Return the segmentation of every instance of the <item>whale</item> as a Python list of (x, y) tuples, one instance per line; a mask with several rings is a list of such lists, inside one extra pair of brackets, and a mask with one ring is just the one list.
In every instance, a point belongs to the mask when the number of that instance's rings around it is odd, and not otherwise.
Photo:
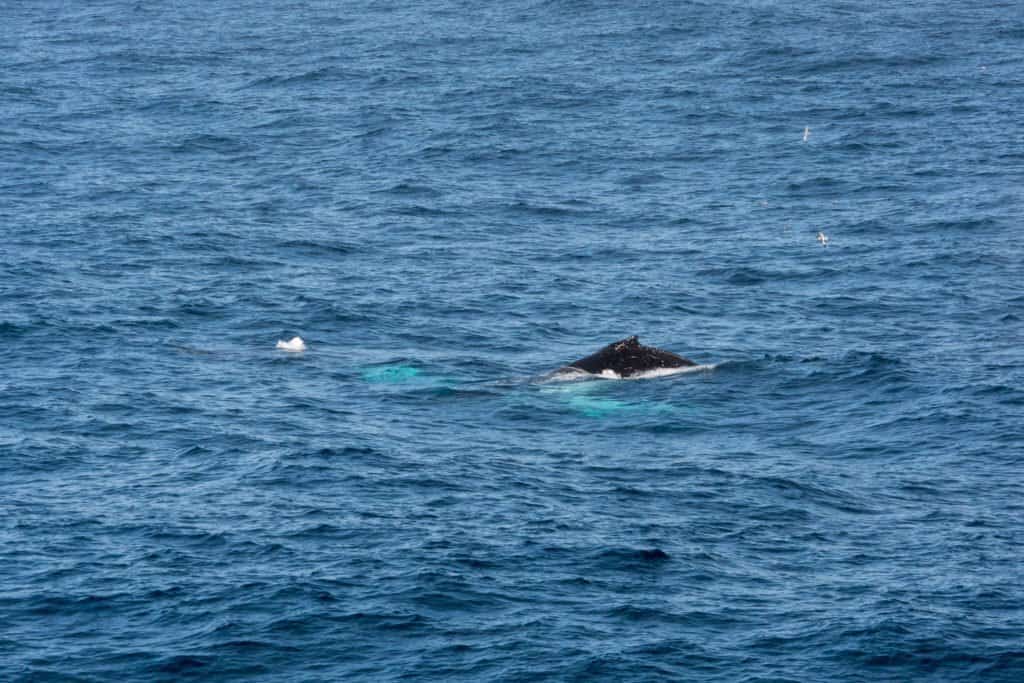
[(695, 362), (671, 352), (641, 344), (635, 335), (607, 345), (594, 353), (571, 363), (560, 370), (565, 371), (583, 371), (591, 374), (607, 376), (629, 377), (654, 371), (698, 366)]

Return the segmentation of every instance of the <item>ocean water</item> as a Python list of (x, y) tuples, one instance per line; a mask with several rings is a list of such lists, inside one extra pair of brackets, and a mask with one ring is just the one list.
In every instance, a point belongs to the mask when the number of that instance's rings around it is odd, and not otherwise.
[[(517, 0), (507, 2), (35, 2), (0, 6), (0, 681), (1024, 681), (1024, 118), (1024, 6), (1022, 2), (636, 2)], [(711, 367), (648, 380), (547, 381), (545, 373), (630, 334)], [(303, 354), (274, 349), (297, 334), (309, 345)]]

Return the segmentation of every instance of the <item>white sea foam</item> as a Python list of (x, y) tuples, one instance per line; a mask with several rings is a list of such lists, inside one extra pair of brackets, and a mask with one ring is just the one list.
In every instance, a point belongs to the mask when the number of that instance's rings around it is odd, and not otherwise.
[(535, 381), (542, 384), (552, 383), (571, 382), (588, 379), (593, 379), (595, 376), (581, 369), (569, 366), (566, 366), (541, 377)]
[(300, 337), (296, 336), (289, 341), (277, 340), (276, 349), (296, 353), (305, 351), (307, 347), (304, 341)]

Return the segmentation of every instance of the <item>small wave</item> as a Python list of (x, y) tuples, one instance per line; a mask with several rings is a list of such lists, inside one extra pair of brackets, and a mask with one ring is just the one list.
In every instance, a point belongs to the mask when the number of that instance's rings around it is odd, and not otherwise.
[(561, 217), (577, 215), (584, 215), (591, 212), (586, 209), (582, 209), (577, 206), (561, 206), (546, 204), (537, 204), (525, 201), (519, 201), (506, 207), (509, 211), (531, 215), (550, 217)]
[(0, 334), (3, 338), (8, 339), (24, 335), (28, 332), (28, 328), (24, 325), (20, 325), (7, 321), (0, 321)]
[(670, 555), (660, 548), (638, 548), (620, 547), (602, 550), (597, 553), (594, 558), (599, 566), (606, 569), (632, 571), (654, 569), (671, 560)]
[(632, 188), (658, 184), (667, 180), (666, 176), (657, 172), (648, 172), (644, 173), (638, 173), (627, 176), (620, 181), (622, 185)]
[(983, 398), (993, 400), (1002, 405), (1008, 405), (1015, 406), (1024, 405), (1024, 391), (1018, 388), (1004, 384), (985, 384), (975, 388), (973, 391), (974, 395)]
[(652, 622), (673, 623), (701, 628), (712, 625), (719, 626), (729, 626), (737, 623), (737, 619), (726, 612), (717, 613), (698, 610), (680, 613), (666, 608), (658, 608), (633, 604), (623, 604), (609, 609), (607, 613), (610, 617), (631, 622)]
[(9, 84), (0, 84), (0, 95), (21, 96), (27, 97), (37, 95), (38, 93), (37, 89), (29, 86)]
[(193, 457), (204, 458), (214, 455), (213, 451), (201, 445), (195, 444), (179, 450), (174, 453), (175, 458), (184, 458)]
[(385, 613), (363, 612), (354, 612), (340, 616), (341, 621), (354, 622), (365, 628), (387, 631), (403, 631), (427, 626), (431, 622), (427, 617), (418, 613)]
[(259, 640), (243, 639), (238, 639), (215, 644), (212, 647), (217, 650), (246, 651), (244, 652), (261, 651), (300, 652), (301, 648), (293, 646), (284, 645), (278, 642), (272, 642)]
[(206, 667), (209, 663), (201, 658), (185, 655), (179, 655), (166, 658), (154, 667), (155, 671), (160, 673), (181, 674), (201, 668)]
[(848, 378), (855, 379), (898, 378), (909, 379), (911, 372), (906, 362), (900, 358), (886, 355), (878, 352), (856, 351), (848, 353), (841, 364), (850, 368)]
[(173, 151), (180, 153), (205, 152), (209, 151), (227, 154), (235, 154), (240, 153), (248, 149), (249, 145), (237, 137), (212, 134), (200, 134), (187, 137), (182, 140), (172, 147)]
[(731, 268), (709, 268), (699, 271), (697, 275), (709, 277), (714, 280), (723, 282), (732, 285), (756, 285), (764, 283), (767, 279), (782, 279), (776, 274), (771, 274), (756, 268), (744, 267), (739, 267)]
[(381, 191), (382, 193), (403, 196), (413, 196), (433, 198), (440, 197), (443, 193), (439, 190), (430, 186), (409, 181), (400, 182), (386, 189)]
[(775, 476), (757, 477), (753, 483), (776, 493), (784, 499), (799, 500), (835, 510), (852, 514), (877, 514), (877, 510), (869, 505), (867, 501), (863, 500), (851, 493), (836, 487), (832, 487)]
[(312, 70), (297, 74), (264, 76), (247, 83), (242, 89), (300, 85), (325, 80), (344, 75), (335, 67), (322, 67)]
[(998, 229), (1001, 225), (997, 219), (990, 217), (979, 218), (971, 217), (969, 218), (937, 220), (921, 224), (921, 228), (931, 233), (940, 232), (957, 232), (962, 231), (970, 234), (973, 239), (977, 239), (980, 234)]
[(328, 242), (305, 239), (299, 239), (279, 242), (277, 246), (282, 249), (293, 251), (300, 255), (308, 256), (343, 255), (349, 254), (355, 251), (355, 247), (349, 244), (341, 242)]
[(389, 210), (393, 213), (398, 215), (423, 217), (430, 216), (445, 216), (449, 214), (449, 211), (435, 206), (427, 206), (420, 204), (414, 204), (412, 205), (395, 207)]

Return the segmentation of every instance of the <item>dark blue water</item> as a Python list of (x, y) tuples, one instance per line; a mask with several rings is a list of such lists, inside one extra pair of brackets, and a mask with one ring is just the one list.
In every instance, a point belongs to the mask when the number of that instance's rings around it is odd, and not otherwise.
[[(1024, 274), (1024, 4), (798, 2), (212, 3), (4, 3), (0, 26), (0, 681), (338, 680), (503, 681), (1024, 681)], [(543, 374), (630, 333), (715, 368), (658, 379), (543, 382)], [(305, 354), (274, 350), (294, 334), (307, 340)]]

